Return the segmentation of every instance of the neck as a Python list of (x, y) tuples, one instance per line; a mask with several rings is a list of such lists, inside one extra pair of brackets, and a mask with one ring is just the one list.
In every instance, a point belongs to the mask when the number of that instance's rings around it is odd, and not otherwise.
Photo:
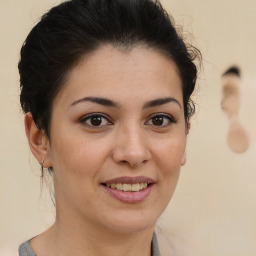
[[(154, 230), (154, 226), (141, 231), (131, 232), (118, 232), (114, 230), (107, 230), (97, 226), (92, 223), (79, 222), (77, 218), (74, 218), (75, 221), (62, 220), (61, 218), (57, 218), (53, 226), (37, 238), (40, 240), (37, 244), (42, 246), (37, 246), (35, 241), (34, 248), (40, 248), (35, 252), (39, 255), (60, 255), (64, 256), (69, 255), (84, 256), (89, 255), (100, 256), (104, 255), (105, 256), (135, 256), (133, 255), (147, 256), (151, 256), (151, 242)], [(33, 248), (33, 243), (31, 243), (31, 244)]]

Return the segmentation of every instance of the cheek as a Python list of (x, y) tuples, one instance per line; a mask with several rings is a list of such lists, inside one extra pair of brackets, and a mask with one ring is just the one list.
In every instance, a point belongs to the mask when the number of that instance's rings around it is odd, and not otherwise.
[(186, 140), (186, 135), (181, 135), (183, 136), (178, 136), (167, 140), (163, 143), (159, 143), (157, 149), (156, 147), (155, 156), (157, 160), (156, 163), (158, 164), (157, 168), (159, 169), (158, 175), (161, 185), (160, 187), (164, 190), (163, 193), (169, 201), (174, 191), (178, 181), (181, 166), (182, 162), (185, 152)]
[(184, 135), (179, 137), (179, 136), (172, 138), (167, 139), (161, 143), (156, 144), (155, 149), (155, 156), (160, 166), (160, 169), (167, 172), (175, 172), (175, 170), (181, 166), (183, 157), (185, 152), (186, 143), (186, 139), (185, 135)]
[(156, 163), (159, 165), (157, 166), (158, 172), (158, 187), (157, 185), (158, 192), (162, 199), (155, 202), (156, 204), (158, 203), (161, 205), (160, 208), (163, 209), (167, 206), (173, 195), (179, 178), (181, 165), (183, 156), (184, 155), (186, 140), (185, 142), (185, 138), (181, 140), (170, 139), (161, 144), (156, 148), (156, 152), (157, 152), (155, 156), (157, 159)]
[(76, 134), (76, 136), (65, 136), (65, 138), (60, 140), (55, 137), (54, 146), (51, 151), (51, 156), (53, 165), (56, 196), (60, 202), (63, 198), (72, 204), (79, 204), (83, 201), (86, 201), (87, 206), (93, 203), (90, 199), (94, 195), (97, 188), (97, 175), (99, 175), (101, 168), (108, 153), (106, 143), (97, 144), (97, 140), (90, 140)]
[(92, 139), (94, 138), (89, 139), (84, 136), (79, 136), (79, 134), (69, 134), (65, 136), (61, 136), (61, 133), (58, 137), (54, 136), (55, 140), (53, 142), (53, 147), (51, 150), (51, 158), (54, 170), (57, 172), (61, 171), (62, 173), (64, 172), (71, 175), (75, 178), (80, 178), (84, 176), (95, 176), (97, 173), (97, 171), (106, 157), (107, 153), (106, 143), (97, 143), (97, 140)]

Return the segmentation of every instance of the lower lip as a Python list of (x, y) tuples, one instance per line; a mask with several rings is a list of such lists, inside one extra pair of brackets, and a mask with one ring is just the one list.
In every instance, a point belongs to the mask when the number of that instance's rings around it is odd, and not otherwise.
[(137, 192), (123, 192), (125, 191), (109, 188), (103, 185), (101, 185), (111, 196), (117, 199), (122, 202), (127, 203), (136, 203), (141, 202), (147, 198), (150, 194), (153, 188), (154, 184), (151, 184), (151, 185), (144, 189)]

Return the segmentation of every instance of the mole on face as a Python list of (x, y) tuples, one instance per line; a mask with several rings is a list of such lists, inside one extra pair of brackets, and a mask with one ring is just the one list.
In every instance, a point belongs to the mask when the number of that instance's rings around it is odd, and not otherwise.
[(248, 135), (246, 131), (240, 123), (238, 118), (239, 114), (240, 100), (240, 91), (239, 87), (241, 83), (240, 74), (240, 70), (236, 67), (232, 67), (225, 72), (222, 77), (222, 96), (221, 107), (223, 111), (227, 116), (229, 120), (230, 124), (229, 125), (229, 129), (227, 139), (227, 143), (229, 147), (233, 152), (238, 153), (244, 153), (248, 149), (249, 145), (249, 140)]

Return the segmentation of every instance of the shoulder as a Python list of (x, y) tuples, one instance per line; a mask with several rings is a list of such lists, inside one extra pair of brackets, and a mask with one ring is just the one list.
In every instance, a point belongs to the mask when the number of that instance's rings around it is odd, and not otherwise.
[(19, 246), (19, 256), (36, 256), (35, 252), (33, 250), (30, 245), (29, 240), (23, 243)]
[(161, 256), (158, 243), (157, 237), (155, 233), (156, 232), (154, 232), (151, 245), (151, 255), (154, 256)]

